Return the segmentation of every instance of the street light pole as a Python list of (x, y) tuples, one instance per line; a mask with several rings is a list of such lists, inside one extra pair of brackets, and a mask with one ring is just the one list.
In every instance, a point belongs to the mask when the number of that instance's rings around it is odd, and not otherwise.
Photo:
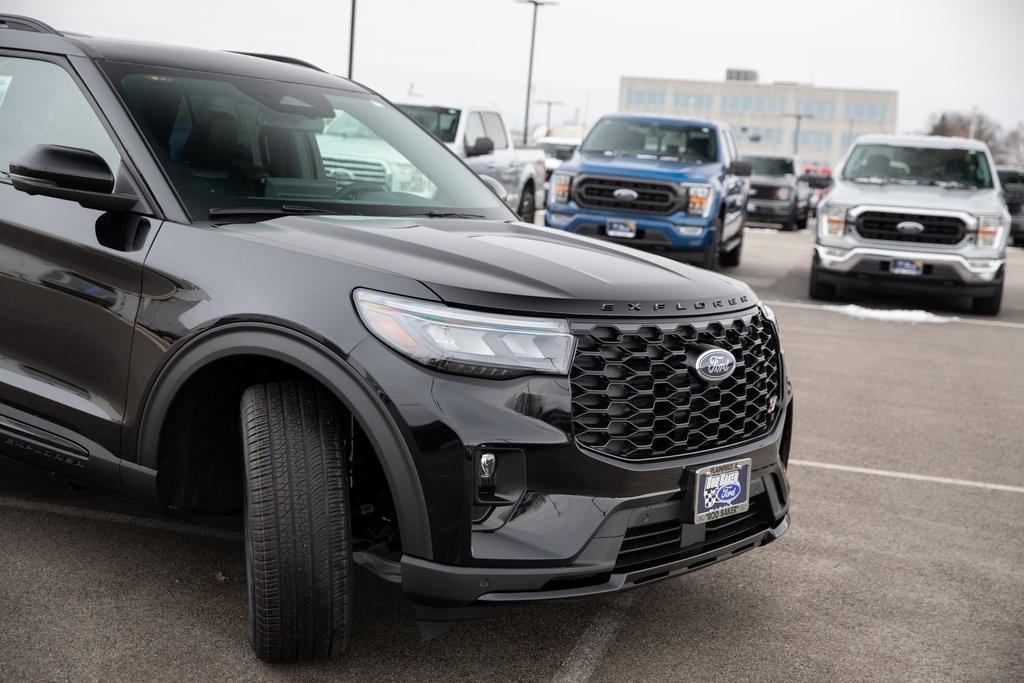
[(542, 5), (557, 4), (551, 0), (516, 0), (517, 3), (526, 4), (531, 4), (533, 9), (531, 35), (526, 96), (526, 101), (524, 117), (523, 144), (528, 144), (530, 107), (532, 91), (532, 79), (537, 18), (538, 7)]
[(348, 77), (351, 81), (353, 77), (354, 48), (355, 40), (356, 8), (356, 4), (357, 0), (351, 0), (350, 34), (348, 69)]
[(793, 114), (786, 114), (787, 117), (795, 118), (796, 122), (793, 145), (793, 153), (797, 155), (799, 146), (799, 139), (801, 128), (801, 123), (804, 118), (811, 119), (816, 118), (811, 114), (807, 114), (795, 113)]
[(565, 104), (561, 101), (551, 100), (543, 100), (539, 99), (534, 102), (541, 105), (546, 105), (546, 126), (550, 131), (551, 123), (551, 116), (552, 106), (556, 105), (560, 105)]

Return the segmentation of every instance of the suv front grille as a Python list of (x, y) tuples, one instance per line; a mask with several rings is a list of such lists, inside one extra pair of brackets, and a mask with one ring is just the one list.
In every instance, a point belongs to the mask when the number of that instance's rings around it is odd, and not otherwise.
[(749, 191), (749, 197), (761, 200), (773, 200), (777, 199), (777, 191), (781, 188), (778, 186), (751, 184)]
[[(879, 211), (866, 211), (856, 218), (856, 230), (863, 239), (883, 240), (913, 243), (926, 243), (946, 245), (955, 245), (962, 241), (966, 233), (966, 226), (962, 220), (954, 216), (930, 215), (921, 215), (909, 213), (898, 213)], [(896, 228), (902, 222), (914, 222), (923, 226), (925, 230), (916, 234), (905, 234)]]
[[(778, 416), (781, 378), (778, 342), (773, 329), (760, 312), (719, 320), (692, 322), (595, 323), (575, 329), (578, 343), (570, 375), (573, 431), (577, 443), (598, 453), (629, 460), (645, 460), (687, 455), (743, 442), (767, 433)], [(730, 377), (716, 385), (706, 383), (692, 374), (688, 354), (699, 350), (705, 344), (731, 351), (738, 364)]]
[[(602, 209), (616, 209), (635, 212), (663, 214), (673, 213), (676, 209), (678, 198), (675, 188), (665, 183), (595, 177), (584, 177), (574, 184), (575, 199), (581, 206)], [(636, 200), (618, 199), (613, 195), (618, 189), (632, 190), (638, 195)]]

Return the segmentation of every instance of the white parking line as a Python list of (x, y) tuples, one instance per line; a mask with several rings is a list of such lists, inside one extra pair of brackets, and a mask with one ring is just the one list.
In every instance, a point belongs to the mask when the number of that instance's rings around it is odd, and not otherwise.
[(8, 497), (0, 497), (0, 507), (53, 514), (91, 520), (201, 536), (225, 540), (242, 541), (242, 534), (231, 530), (208, 527), (118, 513), (86, 509), (78, 507), (53, 504)]
[(630, 609), (637, 598), (635, 593), (628, 593), (608, 602), (610, 609), (599, 614), (579, 639), (559, 669), (552, 678), (553, 683), (571, 683), (587, 681), (591, 678), (607, 649), (624, 623)]
[[(856, 310), (841, 306), (826, 304), (815, 304), (802, 302), (779, 300), (765, 300), (766, 303), (773, 307), (786, 307), (813, 310), (820, 310), (843, 314)], [(971, 318), (964, 318), (957, 316), (948, 316), (942, 318), (941, 322), (1009, 328), (1024, 329), (1024, 323), (993, 320), (983, 320)], [(913, 311), (918, 314), (932, 315), (922, 311)], [(865, 309), (869, 310), (877, 310), (884, 312), (888, 309)], [(913, 322), (909, 319), (905, 322)]]
[(1024, 493), (1024, 486), (1019, 486), (996, 483), (983, 482), (887, 470), (796, 459), (788, 461), (794, 465), (871, 475), (893, 478), (961, 486), (1016, 493)]

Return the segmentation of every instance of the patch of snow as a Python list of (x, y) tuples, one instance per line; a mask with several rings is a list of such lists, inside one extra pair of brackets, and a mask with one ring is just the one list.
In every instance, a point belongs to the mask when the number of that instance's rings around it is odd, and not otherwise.
[(852, 304), (845, 305), (826, 305), (821, 308), (856, 318), (892, 322), (899, 322), (915, 324), (936, 324), (958, 322), (958, 318), (941, 316), (922, 310), (890, 309), (874, 309)]

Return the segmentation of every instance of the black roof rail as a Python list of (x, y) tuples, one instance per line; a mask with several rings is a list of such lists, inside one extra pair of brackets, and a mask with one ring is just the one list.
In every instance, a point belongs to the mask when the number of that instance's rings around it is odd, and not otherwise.
[(312, 69), (321, 72), (326, 73), (324, 70), (308, 62), (292, 57), (262, 53), (234, 51), (237, 54), (259, 58), (280, 62)]
[(15, 15), (0, 14), (0, 29), (4, 29), (17, 30), (58, 35), (62, 35), (59, 31), (40, 21), (27, 17)]

